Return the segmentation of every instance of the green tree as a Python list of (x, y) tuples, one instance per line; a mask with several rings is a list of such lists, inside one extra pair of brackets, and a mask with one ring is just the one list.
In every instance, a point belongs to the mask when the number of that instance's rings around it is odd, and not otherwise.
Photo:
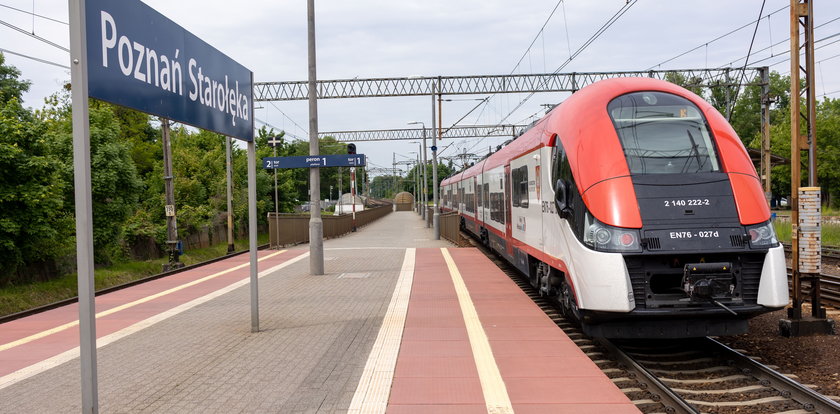
[[(120, 124), (112, 109), (112, 105), (91, 99), (89, 112), (90, 128), (91, 162), (91, 181), (93, 216), (94, 255), (96, 263), (108, 263), (123, 255), (122, 241), (125, 222), (137, 208), (142, 182), (137, 174), (135, 165), (131, 157), (129, 145), (120, 140)], [(47, 127), (46, 133), (56, 156), (61, 160), (61, 173), (67, 183), (73, 182), (73, 149), (71, 109), (66, 99), (52, 99), (58, 105), (47, 108), (43, 114)], [(69, 185), (64, 192), (65, 205), (73, 205), (74, 196), (72, 189)]]
[[(761, 138), (760, 134), (761, 112), (761, 86), (746, 86), (736, 102), (730, 122), (745, 145), (754, 148), (760, 148)], [(770, 86), (770, 96), (774, 98), (775, 103), (771, 105), (770, 121), (771, 125), (782, 120), (785, 112), (789, 112), (789, 102), (790, 76), (783, 77), (777, 72), (771, 72), (769, 76)], [(755, 78), (753, 82), (757, 82), (761, 79)]]
[(702, 79), (698, 77), (689, 78), (681, 73), (677, 72), (670, 72), (665, 75), (664, 80), (675, 84), (685, 88), (699, 96), (703, 97), (704, 93), (704, 89), (702, 86)]
[(21, 106), (17, 96), (3, 94), (10, 97), (0, 106), (0, 263), (0, 275), (9, 276), (24, 266), (38, 262), (51, 262), (68, 252), (69, 241), (73, 230), (73, 220), (67, 209), (63, 193), (72, 187), (70, 183), (61, 173), (62, 161), (51, 153), (44, 124), (29, 111)]
[(20, 101), (24, 92), (28, 91), (31, 84), (30, 81), (20, 79), (21, 72), (13, 66), (7, 65), (5, 63), (5, 57), (3, 53), (0, 53), (0, 103), (4, 104), (15, 98)]

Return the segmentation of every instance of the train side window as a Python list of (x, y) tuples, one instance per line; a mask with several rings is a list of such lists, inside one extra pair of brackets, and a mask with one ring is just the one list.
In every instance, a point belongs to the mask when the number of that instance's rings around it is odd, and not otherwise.
[(519, 181), (513, 184), (519, 186), (520, 206), (524, 208), (528, 208), (529, 204), (529, 198), (528, 181), (529, 181), (527, 164), (519, 168), (520, 171), (519, 176)]
[(490, 204), (490, 200), (489, 183), (484, 183), (483, 186), (483, 194), (484, 202), (483, 206), (485, 209), (489, 209)]
[(521, 200), (519, 183), (521, 179), (520, 177), (521, 173), (521, 168), (515, 168), (511, 170), (511, 182), (514, 183), (512, 190), (513, 191), (512, 198), (512, 207), (520, 207), (520, 200)]
[(477, 185), (475, 191), (476, 189), (476, 194), (477, 204), (478, 206), (482, 206), (482, 187), (481, 185)]

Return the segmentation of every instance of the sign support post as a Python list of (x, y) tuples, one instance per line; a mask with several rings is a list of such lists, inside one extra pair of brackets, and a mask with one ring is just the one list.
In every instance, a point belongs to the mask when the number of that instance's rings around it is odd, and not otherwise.
[(94, 281), (91, 173), (90, 160), (90, 137), (88, 95), (87, 45), (85, 27), (85, 0), (70, 0), (69, 5), (71, 62), (73, 154), (74, 170), (78, 288), (82, 413), (98, 413), (98, 397)]
[(357, 230), (356, 223), (356, 206), (355, 202), (356, 196), (356, 185), (355, 167), (351, 167), (350, 170), (351, 189), (352, 205), (352, 232), (355, 232)]
[(227, 253), (231, 255), (235, 250), (233, 227), (234, 228), (232, 212), (232, 189), (233, 185), (232, 180), (232, 162), (231, 137), (225, 135), (226, 149), (226, 174), (227, 212)]
[(256, 153), (254, 139), (247, 143), (248, 184), (249, 236), (250, 264), (250, 285), (251, 307), (251, 332), (255, 333), (259, 331), (259, 312), (258, 277), (257, 236), (257, 211), (256, 206), (257, 202), (256, 191)]

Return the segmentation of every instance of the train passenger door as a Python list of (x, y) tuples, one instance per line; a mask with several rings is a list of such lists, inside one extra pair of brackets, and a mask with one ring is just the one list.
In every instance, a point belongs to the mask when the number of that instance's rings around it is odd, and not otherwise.
[(506, 232), (506, 252), (511, 258), (513, 255), (513, 246), (511, 242), (512, 238), (512, 216), (511, 207), (512, 209), (511, 200), (512, 196), (511, 189), (510, 163), (504, 166), (504, 173), (503, 177), (504, 185), (505, 226)]

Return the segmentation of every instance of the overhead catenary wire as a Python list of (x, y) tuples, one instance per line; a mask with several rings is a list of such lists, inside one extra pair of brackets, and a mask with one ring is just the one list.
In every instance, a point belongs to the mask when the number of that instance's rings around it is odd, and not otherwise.
[(663, 65), (695, 51), (703, 47), (707, 47), (708, 45), (731, 35), (750, 26), (754, 23), (756, 23), (765, 17), (768, 17), (780, 12), (783, 10), (788, 9), (789, 6), (784, 6), (764, 16), (759, 16), (759, 20), (754, 20), (715, 38), (709, 41), (704, 42), (695, 47), (685, 51), (671, 58), (650, 67), (646, 70), (651, 70), (657, 67), (661, 67)]
[(13, 10), (36, 17), (65, 25), (69, 25), (69, 23), (53, 18), (39, 14), (29, 11), (17, 8), (4, 4), (0, 4), (0, 7), (2, 7)]
[(0, 20), (0, 24), (6, 26), (26, 35), (34, 38), (42, 42), (59, 49), (69, 53), (70, 49), (63, 46), (42, 37), (29, 32), (24, 29), (2, 20)]
[[(564, 0), (559, 0), (551, 11), (543, 24), (513, 68), (509, 74), (513, 74), (528, 54), (535, 43), (544, 33), (546, 27), (556, 12), (559, 6), (563, 5), (564, 11), (564, 23), (565, 21), (565, 11)], [(494, 93), (486, 97), (457, 121), (445, 130), (444, 133), (457, 125), (478, 108), (482, 106), (482, 109), (476, 117), (480, 118), (489, 103), (489, 100), (497, 94)], [(568, 41), (568, 28), (566, 23), (566, 29), (567, 43)], [(545, 54), (543, 51), (543, 58), (545, 61)], [(439, 154), (443, 152), (444, 151), (440, 151)]]
[(9, 54), (14, 55), (28, 59), (42, 63), (55, 66), (69, 70), (70, 68), (69, 66), (58, 63), (44, 59), (12, 51), (4, 48), (0, 48), (0, 52)]
[[(738, 96), (746, 74), (746, 70), (752, 50), (758, 29), (766, 2), (766, 0), (763, 0), (759, 13), (759, 17), (756, 21), (754, 30), (746, 58), (745, 58), (743, 67), (742, 72), (737, 85), (735, 91), (733, 102), (737, 101)], [(734, 111), (734, 107), (729, 110), (727, 115), (727, 119), (731, 118), (732, 112)]]
[[(563, 69), (604, 33), (608, 29), (620, 18), (636, 4), (638, 0), (629, 0), (614, 14), (592, 35), (562, 64), (552, 74), (558, 73)], [(503, 124), (510, 116), (530, 99), (536, 92), (531, 92), (512, 110), (498, 122), (496, 126)], [(467, 150), (470, 151), (481, 143), (488, 136), (484, 136), (476, 142), (473, 146)]]

